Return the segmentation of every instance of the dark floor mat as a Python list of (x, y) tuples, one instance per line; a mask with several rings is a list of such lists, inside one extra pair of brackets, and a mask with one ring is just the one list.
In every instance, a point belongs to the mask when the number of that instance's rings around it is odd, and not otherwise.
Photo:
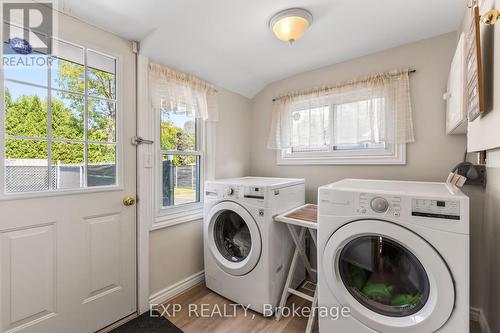
[(166, 318), (155, 313), (151, 316), (149, 311), (113, 330), (109, 333), (183, 333), (183, 331), (178, 328), (169, 321)]

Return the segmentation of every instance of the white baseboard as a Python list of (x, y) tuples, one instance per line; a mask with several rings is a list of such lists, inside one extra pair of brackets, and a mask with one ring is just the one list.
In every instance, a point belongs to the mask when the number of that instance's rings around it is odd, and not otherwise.
[(164, 303), (170, 300), (185, 291), (204, 281), (204, 270), (186, 278), (150, 296), (149, 301), (150, 305), (153, 304), (155, 305)]
[(480, 326), (481, 333), (491, 333), (489, 326), (483, 311), (482, 310), (482, 309), (470, 307), (470, 319), (471, 321), (479, 323), (479, 328)]

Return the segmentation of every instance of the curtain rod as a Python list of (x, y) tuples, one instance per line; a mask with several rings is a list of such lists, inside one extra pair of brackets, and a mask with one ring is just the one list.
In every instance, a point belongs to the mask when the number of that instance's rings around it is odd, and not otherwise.
[[(418, 70), (412, 69), (414, 70), (408, 70), (408, 74), (412, 74), (416, 72)], [(273, 97), (272, 102), (275, 102), (276, 100), (276, 98), (274, 98)]]

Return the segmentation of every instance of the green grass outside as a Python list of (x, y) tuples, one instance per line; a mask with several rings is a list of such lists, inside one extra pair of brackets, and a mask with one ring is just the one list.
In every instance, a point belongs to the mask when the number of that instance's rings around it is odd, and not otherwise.
[(195, 189), (185, 188), (175, 188), (174, 190), (174, 194), (175, 196), (180, 195), (196, 194), (196, 190)]

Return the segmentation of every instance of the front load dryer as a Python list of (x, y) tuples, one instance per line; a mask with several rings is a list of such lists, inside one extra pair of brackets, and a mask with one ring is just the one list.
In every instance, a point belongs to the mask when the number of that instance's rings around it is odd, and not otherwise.
[(344, 332), (369, 333), (428, 333), (432, 332), (449, 333), (464, 333), (469, 331), (469, 200), (457, 187), (442, 183), (361, 180), (347, 179), (319, 188), (318, 245), (319, 288), (318, 306), (326, 310), (348, 308), (350, 312), (347, 316), (334, 317), (327, 315), (319, 317), (319, 333)]
[[(293, 179), (246, 177), (242, 178), (228, 179), (205, 182), (204, 239), (205, 280), (208, 288), (236, 303), (243, 304), (260, 313), (272, 314), (279, 301), (293, 253), (292, 241), (285, 226), (273, 220), (275, 215), (305, 204), (305, 187), (303, 179)], [(305, 271), (303, 266), (297, 270), (296, 284), (305, 278)]]

